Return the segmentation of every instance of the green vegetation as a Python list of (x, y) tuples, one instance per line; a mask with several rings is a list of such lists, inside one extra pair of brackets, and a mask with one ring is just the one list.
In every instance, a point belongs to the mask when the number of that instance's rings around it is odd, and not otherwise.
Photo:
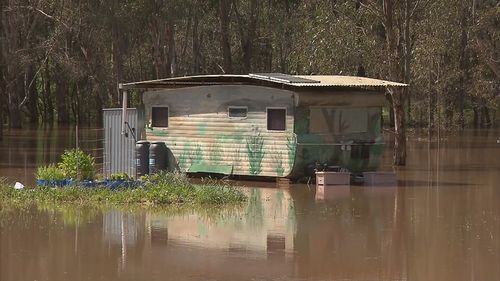
[[(60, 163), (38, 167), (35, 177), (39, 180), (63, 180), (67, 179), (80, 180), (94, 180), (96, 175), (95, 164), (95, 159), (90, 155), (85, 153), (79, 149), (74, 149), (70, 150), (67, 150), (62, 154)], [(129, 179), (128, 175), (125, 176)]]
[(38, 167), (36, 174), (36, 178), (42, 180), (63, 180), (66, 178), (64, 173), (62, 169), (60, 169), (57, 165), (53, 164), (48, 164), (50, 165)]
[(142, 177), (143, 186), (138, 188), (119, 188), (114, 190), (103, 187), (88, 188), (76, 187), (52, 188), (46, 187), (26, 188), (22, 190), (16, 190), (4, 180), (0, 180), (0, 204), (26, 205), (33, 204), (62, 204), (67, 203), (88, 205), (121, 205), (128, 204), (142, 206), (196, 205), (215, 205), (236, 204), (246, 201), (246, 196), (242, 191), (234, 187), (230, 186), (227, 182), (211, 180), (204, 180), (199, 184), (195, 184), (189, 181), (185, 174), (163, 172), (158, 174)]
[(112, 180), (122, 180), (127, 181), (134, 180), (126, 173), (114, 173), (110, 175), (109, 179)]
[(67, 178), (79, 180), (91, 180), (95, 179), (96, 172), (95, 165), (95, 159), (90, 155), (85, 153), (79, 149), (74, 149), (70, 150), (66, 150), (61, 157), (61, 162), (58, 163), (59, 168), (61, 169)]
[[(0, 23), (0, 49), (0, 90), (0, 120), (12, 127), (19, 127), (24, 123), (95, 123), (99, 121), (101, 108), (113, 105), (117, 82), (196, 74), (279, 72), (298, 74), (327, 74), (364, 75), (407, 82), (412, 86), (406, 95), (410, 101), (404, 105), (408, 111), (408, 123), (419, 126), (469, 123), (490, 123), (498, 106), (497, 96), (500, 75), (498, 18), (500, 14), (498, 0), (475, 1), (448, 0), (418, 1), (371, 0), (361, 1), (253, 1), (215, 1), (174, 0), (157, 2), (127, 0), (116, 6), (109, 1), (44, 1), (26, 2), (14, 0), (1, 3), (4, 19)], [(18, 34), (35, 35), (20, 39)], [(158, 135), (168, 132), (156, 129)]]
[(290, 170), (292, 169), (295, 161), (296, 145), (296, 138), (295, 134), (293, 134), (287, 137), (287, 142), (288, 160), (288, 166)]
[(283, 176), (284, 172), (283, 160), (283, 156), (281, 151), (275, 151), (272, 157), (275, 163), (276, 164), (275, 169), (277, 176)]

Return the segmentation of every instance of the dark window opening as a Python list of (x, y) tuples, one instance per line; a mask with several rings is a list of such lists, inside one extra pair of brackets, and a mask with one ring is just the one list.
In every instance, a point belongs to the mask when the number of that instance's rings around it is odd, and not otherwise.
[(286, 129), (286, 109), (276, 109), (268, 108), (267, 111), (267, 130), (280, 131), (285, 131)]
[(351, 146), (351, 158), (354, 159), (369, 159), (370, 155), (370, 146), (366, 145), (355, 145)]
[(168, 107), (152, 107), (152, 127), (168, 127), (168, 118), (169, 114)]
[(231, 118), (246, 118), (247, 116), (248, 109), (245, 107), (229, 107), (228, 110), (228, 116)]

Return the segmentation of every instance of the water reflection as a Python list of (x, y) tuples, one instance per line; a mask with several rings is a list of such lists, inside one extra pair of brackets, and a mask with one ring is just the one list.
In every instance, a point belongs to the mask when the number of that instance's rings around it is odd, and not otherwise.
[(493, 134), (478, 134), (465, 139), (451, 138), (438, 142), (425, 139), (410, 142), (408, 166), (397, 171), (397, 185), (313, 187), (292, 184), (287, 190), (268, 187), (246, 188), (250, 200), (243, 207), (227, 209), (192, 209), (152, 211), (138, 210), (101, 210), (70, 207), (34, 207), (23, 210), (0, 210), (0, 280), (306, 280), (500, 280), (500, 172), (500, 158)]

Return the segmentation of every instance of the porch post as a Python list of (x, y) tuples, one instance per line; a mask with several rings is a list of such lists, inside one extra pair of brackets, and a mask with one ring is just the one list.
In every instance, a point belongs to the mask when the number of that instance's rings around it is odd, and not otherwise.
[(128, 114), (127, 110), (128, 96), (127, 91), (123, 90), (122, 91), (122, 135), (128, 136), (127, 135), (127, 130)]

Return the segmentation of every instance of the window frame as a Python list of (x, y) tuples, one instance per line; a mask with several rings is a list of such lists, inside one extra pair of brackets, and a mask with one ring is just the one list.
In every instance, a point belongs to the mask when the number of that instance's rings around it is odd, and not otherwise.
[[(287, 130), (287, 120), (288, 108), (286, 107), (266, 107), (266, 128), (267, 132), (286, 132)], [(285, 111), (284, 120), (284, 129), (282, 130), (277, 130), (269, 129), (269, 109), (278, 109), (283, 110)]]
[[(149, 127), (153, 128), (157, 128), (168, 129), (170, 126), (170, 107), (167, 105), (153, 105), (155, 106), (151, 106), (150, 124), (151, 126)], [(153, 109), (155, 108), (166, 108), (167, 110), (167, 125), (166, 127), (162, 126), (153, 126)]]
[[(227, 117), (230, 119), (239, 120), (243, 120), (248, 118), (248, 106), (228, 106), (227, 109)], [(246, 111), (246, 115), (244, 117), (234, 116), (230, 116), (230, 109), (245, 109)]]

